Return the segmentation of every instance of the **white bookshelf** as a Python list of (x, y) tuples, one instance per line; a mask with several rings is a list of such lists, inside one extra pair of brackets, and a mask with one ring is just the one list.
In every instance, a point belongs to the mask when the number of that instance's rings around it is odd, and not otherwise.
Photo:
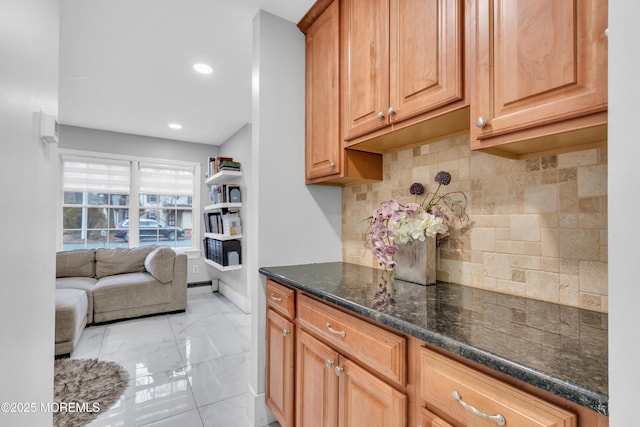
[(242, 171), (237, 171), (223, 170), (209, 177), (205, 180), (205, 184), (208, 185), (223, 183), (227, 183), (243, 176)]
[(203, 235), (207, 238), (210, 238), (223, 241), (237, 239), (242, 239), (242, 234), (228, 235), (224, 234), (212, 233), (206, 233)]
[(212, 266), (217, 269), (221, 271), (230, 271), (242, 269), (242, 265), (241, 264), (239, 265), (223, 266), (209, 259), (204, 259), (205, 263)]
[[(232, 183), (242, 177), (243, 175), (242, 171), (222, 170), (217, 173), (205, 179), (205, 184), (210, 187), (214, 185), (228, 184)], [(207, 205), (203, 207), (204, 212), (211, 212), (238, 209), (242, 208), (243, 203), (239, 202), (234, 203), (216, 203)], [(219, 241), (240, 240), (243, 238), (242, 234), (229, 235), (225, 234), (205, 232), (203, 237)], [(236, 265), (224, 266), (210, 259), (204, 258), (205, 263), (215, 268), (220, 271), (224, 272), (228, 271), (239, 270), (243, 268), (242, 264)]]
[(218, 210), (225, 209), (234, 209), (243, 207), (241, 202), (239, 203), (223, 203), (211, 204), (204, 207), (205, 212)]

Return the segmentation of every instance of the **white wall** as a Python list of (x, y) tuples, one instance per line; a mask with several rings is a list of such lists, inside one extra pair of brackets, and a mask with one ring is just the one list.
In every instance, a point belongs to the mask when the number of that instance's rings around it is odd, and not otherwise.
[(249, 261), (247, 276), (251, 294), (252, 330), (250, 389), (255, 398), (250, 405), (255, 426), (265, 425), (268, 421), (264, 406), (265, 328), (265, 281), (258, 273), (258, 267), (331, 261), (339, 261), (341, 257), (341, 188), (304, 185), (304, 56), (305, 48), (304, 37), (294, 24), (260, 10), (254, 19), (254, 47), (251, 179), (249, 183), (252, 207), (247, 213), (250, 230)]
[(640, 158), (640, 144), (638, 140), (638, 119), (640, 96), (640, 85), (638, 81), (638, 70), (637, 47), (640, 40), (640, 28), (637, 23), (640, 10), (640, 2), (618, 2), (609, 0), (609, 133), (608, 137), (609, 251), (609, 369), (610, 427), (623, 427), (639, 425), (637, 408), (640, 385), (640, 371), (638, 367), (638, 353), (640, 349), (640, 335), (637, 328), (640, 323), (640, 287), (638, 283), (640, 259), (640, 230), (636, 218), (640, 209), (640, 169), (638, 165)]
[[(0, 247), (0, 265), (2, 272), (0, 288), (0, 365), (4, 367), (0, 384), (0, 402), (52, 402), (53, 398), (55, 238), (54, 230), (57, 217), (49, 208), (56, 205), (56, 146), (43, 146), (32, 114), (41, 109), (57, 115), (58, 87), (58, 25), (59, 3), (54, 0), (3, 0), (0, 5), (0, 114), (2, 153), (0, 164), (0, 184), (2, 188), (2, 208), (0, 212), (3, 243)], [(52, 424), (52, 414), (39, 412), (12, 414), (0, 412), (0, 426), (44, 426)]]
[[(198, 144), (158, 138), (72, 126), (60, 125), (60, 148), (139, 157), (143, 158), (166, 159), (181, 161), (197, 162), (201, 164), (201, 176), (196, 178), (200, 183), (202, 204), (198, 212), (194, 212), (193, 218), (194, 224), (197, 220), (200, 227), (200, 236), (194, 236), (194, 241), (202, 242), (204, 235), (204, 229), (202, 217), (202, 207), (208, 203), (209, 197), (209, 187), (203, 184), (207, 171), (207, 156), (218, 156), (219, 147), (214, 145)], [(203, 251), (198, 252), (189, 252), (187, 282), (192, 283), (210, 281), (214, 276), (213, 269), (203, 262)], [(198, 265), (198, 273), (194, 273), (194, 266)]]
[[(251, 210), (254, 203), (251, 189), (247, 184), (251, 179), (253, 171), (251, 165), (251, 125), (247, 124), (239, 130), (220, 146), (220, 156), (231, 157), (242, 164), (243, 177), (233, 182), (240, 185), (243, 207), (240, 211), (243, 230), (242, 249), (242, 261), (243, 265), (249, 265), (247, 248), (252, 244), (251, 237), (251, 230), (247, 223), (247, 212)], [(212, 267), (207, 267), (213, 271), (213, 276), (219, 279), (219, 291), (247, 314), (251, 309), (247, 276), (247, 268), (225, 272), (221, 272)]]

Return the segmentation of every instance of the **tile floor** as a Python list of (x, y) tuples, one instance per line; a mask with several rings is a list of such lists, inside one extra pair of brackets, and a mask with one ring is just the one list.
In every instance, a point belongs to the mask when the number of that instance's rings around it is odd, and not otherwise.
[(185, 313), (147, 317), (86, 328), (71, 358), (94, 358), (118, 362), (129, 371), (130, 383), (122, 397), (107, 411), (99, 416), (90, 426), (113, 426), (252, 427), (247, 414), (250, 337), (250, 317), (219, 293), (196, 288), (188, 291), (188, 307)]

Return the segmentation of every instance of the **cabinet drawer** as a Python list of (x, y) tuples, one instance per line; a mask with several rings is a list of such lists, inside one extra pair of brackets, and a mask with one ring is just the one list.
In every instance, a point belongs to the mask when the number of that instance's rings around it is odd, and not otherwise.
[[(422, 347), (420, 351), (420, 380), (419, 397), (427, 402), (427, 406), (447, 415), (466, 426), (483, 427), (494, 427), (498, 425), (525, 427), (574, 427), (578, 424), (576, 415), (530, 394), (511, 386), (444, 356)], [(493, 419), (480, 416), (478, 412), (491, 416)], [(505, 422), (500, 424), (500, 418)], [(458, 396), (458, 401), (453, 395)]]
[(297, 311), (299, 324), (329, 344), (338, 351), (360, 361), (370, 369), (403, 386), (406, 386), (406, 339), (366, 321), (317, 301), (304, 295), (299, 295)]
[(292, 320), (295, 318), (295, 291), (285, 286), (279, 284), (270, 279), (267, 279), (266, 286), (266, 305), (286, 317)]

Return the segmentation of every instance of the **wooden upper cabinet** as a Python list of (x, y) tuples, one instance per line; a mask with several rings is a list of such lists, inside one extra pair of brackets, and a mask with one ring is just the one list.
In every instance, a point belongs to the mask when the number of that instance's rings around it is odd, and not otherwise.
[[(474, 99), (471, 105), (471, 143), (473, 149), (493, 148), (496, 153), (517, 156), (573, 146), (606, 138), (607, 82), (607, 0), (476, 0), (475, 66), (476, 86)], [(575, 139), (568, 135), (542, 139), (551, 135), (560, 135), (567, 132), (574, 132)], [(601, 127), (586, 131), (595, 126)]]
[(306, 172), (307, 180), (341, 173), (342, 159), (340, 124), (338, 111), (339, 105), (339, 3), (335, 0), (328, 7), (309, 28), (306, 37), (306, 106), (308, 114), (306, 116)]
[(297, 25), (306, 34), (306, 96), (305, 167), (306, 173), (305, 180), (308, 185), (317, 183), (342, 185), (351, 182), (365, 180), (382, 181), (382, 157), (377, 154), (359, 151), (345, 150), (342, 136), (340, 108), (341, 79), (340, 72), (340, 0), (319, 0)]
[[(430, 112), (463, 98), (463, 34), (462, 30), (463, 14), (460, 0), (374, 0), (368, 1), (344, 0), (342, 10), (342, 55), (344, 136), (346, 140), (351, 140), (419, 115)], [(394, 125), (385, 131), (396, 130)]]
[(342, 34), (343, 44), (343, 75), (344, 79), (343, 114), (345, 121), (345, 139), (351, 139), (388, 125), (387, 112), (389, 106), (389, 0), (370, 0), (366, 1), (350, 0), (343, 0), (342, 4), (343, 30)]
[(389, 118), (393, 123), (462, 99), (463, 95), (463, 65), (461, 24), (462, 20), (462, 12), (459, 0), (390, 0), (390, 105), (395, 111)]

